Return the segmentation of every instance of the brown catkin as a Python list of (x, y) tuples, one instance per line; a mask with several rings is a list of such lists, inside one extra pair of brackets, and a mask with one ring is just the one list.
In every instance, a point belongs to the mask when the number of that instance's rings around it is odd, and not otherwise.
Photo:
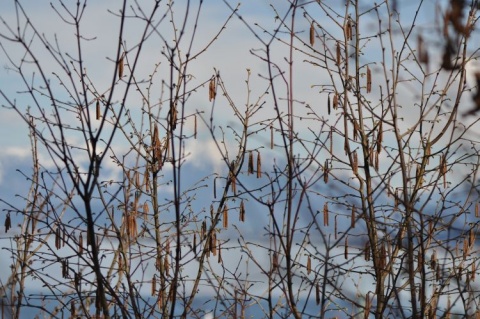
[(310, 41), (310, 45), (312, 46), (314, 45), (315, 37), (315, 33), (314, 22), (312, 22), (310, 28), (309, 36)]
[(338, 67), (341, 63), (341, 51), (340, 44), (337, 40), (336, 45), (336, 59), (337, 65)]
[(478, 217), (476, 218), (480, 217), (480, 214), (479, 203), (476, 203), (475, 206), (475, 217)]
[(217, 196), (216, 185), (216, 178), (217, 180), (216, 176), (213, 181), (213, 192), (214, 198), (215, 200)]
[(195, 114), (194, 119), (194, 139), (197, 139), (197, 117)]
[(364, 251), (365, 255), (364, 258), (365, 256), (365, 261), (370, 261), (370, 259), (371, 253), (370, 248), (368, 240), (365, 244)]
[(196, 233), (193, 233), (193, 245), (192, 250), (193, 248), (193, 252), (196, 256), (197, 250), (197, 240)]
[(230, 172), (230, 176), (232, 191), (234, 194), (235, 195), (237, 194), (237, 190), (236, 177), (234, 173), (232, 172)]
[(254, 170), (253, 156), (253, 152), (251, 151), (249, 151), (248, 162), (248, 175), (253, 174)]
[(239, 217), (239, 221), (244, 222), (245, 220), (245, 207), (243, 199), (240, 204), (240, 210)]
[(346, 29), (345, 31), (347, 40), (352, 40), (353, 38), (353, 34), (351, 21), (348, 18), (345, 28)]
[(215, 256), (217, 255), (217, 242), (216, 233), (217, 232), (213, 231), (211, 236), (210, 239), (210, 250), (214, 257)]
[(218, 263), (222, 263), (223, 262), (221, 252), (221, 245), (222, 244), (218, 243), (218, 249), (217, 247), (218, 253), (218, 257), (217, 261)]
[(124, 55), (125, 55), (123, 52), (122, 54), (117, 64), (118, 64), (118, 74), (119, 78), (121, 78), (123, 77), (124, 69)]
[(323, 213), (324, 217), (324, 226), (329, 226), (329, 214), (328, 203), (324, 203)]
[(151, 280), (151, 296), (155, 296), (156, 292), (156, 278), (155, 274), (154, 274)]
[(212, 77), (209, 83), (209, 101), (211, 101), (215, 99), (216, 95), (216, 88), (215, 77)]
[(311, 272), (311, 258), (309, 254), (307, 261), (307, 268), (306, 266), (307, 270), (307, 274), (308, 276)]
[(330, 127), (329, 138), (330, 143), (329, 147), (329, 151), (331, 155), (333, 151), (333, 127), (334, 126)]
[(356, 176), (358, 173), (358, 157), (356, 149), (353, 153), (353, 171)]
[(368, 65), (367, 67), (366, 77), (367, 79), (367, 83), (366, 87), (367, 93), (370, 93), (371, 92), (372, 80), (371, 71)]
[(226, 203), (223, 208), (223, 226), (226, 230), (228, 227), (228, 207)]
[(377, 145), (377, 153), (380, 154), (382, 148), (383, 138), (383, 122), (381, 119), (378, 125), (378, 126)]
[(146, 222), (148, 218), (149, 208), (147, 201), (145, 201), (143, 205), (143, 211), (144, 219)]
[(328, 160), (325, 160), (324, 169), (324, 182), (327, 183), (328, 183), (329, 171), (329, 169)]
[(351, 211), (351, 228), (355, 228), (356, 220), (356, 207), (357, 206), (353, 205)]
[(278, 256), (276, 252), (273, 252), (272, 261), (272, 269), (275, 270), (279, 267), (279, 265)]
[(327, 101), (327, 107), (328, 115), (332, 114), (331, 113), (331, 103), (330, 94), (328, 94)]
[(348, 236), (346, 236), (345, 239), (344, 257), (344, 258), (348, 260)]
[(5, 232), (7, 233), (9, 229), (10, 229), (12, 224), (11, 221), (10, 213), (7, 213), (5, 220), (4, 227), (5, 225)]
[(315, 294), (316, 300), (316, 304), (319, 305), (321, 300), (320, 299), (320, 287), (318, 283), (317, 282), (315, 289), (316, 296)]
[(206, 231), (207, 225), (206, 227), (206, 222), (205, 219), (202, 223), (201, 234), (201, 239), (204, 240), (205, 240), (206, 236)]
[(338, 93), (335, 91), (333, 99), (333, 109), (336, 110), (337, 110), (338, 106), (338, 102), (339, 98)]
[(145, 171), (144, 178), (145, 192), (150, 193), (150, 188), (149, 171), (148, 166), (147, 166)]
[(99, 120), (101, 117), (100, 105), (100, 101), (98, 99), (96, 102), (96, 120)]
[(274, 147), (274, 130), (273, 125), (270, 125), (270, 138), (271, 136), (270, 143), (270, 148), (273, 149)]
[(261, 160), (261, 156), (260, 152), (257, 152), (257, 178), (261, 178), (262, 176)]
[(78, 247), (78, 251), (81, 256), (83, 253), (83, 238), (82, 233), (80, 233), (79, 238)]

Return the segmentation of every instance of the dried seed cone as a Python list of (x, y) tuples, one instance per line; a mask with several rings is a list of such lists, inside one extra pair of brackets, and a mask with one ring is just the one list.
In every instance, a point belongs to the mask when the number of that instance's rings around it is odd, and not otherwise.
[(310, 28), (310, 45), (312, 46), (314, 45), (315, 37), (315, 31), (314, 24), (312, 21)]

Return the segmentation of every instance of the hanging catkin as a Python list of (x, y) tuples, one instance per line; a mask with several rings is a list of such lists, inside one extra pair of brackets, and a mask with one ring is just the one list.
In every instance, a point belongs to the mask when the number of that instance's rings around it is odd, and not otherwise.
[(262, 174), (261, 161), (261, 157), (260, 152), (257, 152), (257, 178), (261, 178)]
[(120, 79), (123, 77), (124, 69), (124, 56), (125, 52), (124, 54), (123, 52), (117, 64), (118, 71), (118, 75)]
[(310, 38), (309, 36), (310, 40), (310, 45), (313, 46), (314, 44), (315, 39), (315, 35), (314, 22), (312, 22), (310, 28), (310, 33), (309, 31)]
[(371, 92), (372, 82), (371, 70), (370, 70), (369, 66), (367, 66), (367, 70), (366, 74), (367, 82), (366, 89), (367, 93), (369, 93)]

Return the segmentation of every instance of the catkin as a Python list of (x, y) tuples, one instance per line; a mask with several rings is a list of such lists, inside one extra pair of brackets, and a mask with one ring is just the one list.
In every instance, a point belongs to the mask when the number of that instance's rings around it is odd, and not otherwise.
[(274, 130), (273, 125), (270, 125), (270, 138), (271, 136), (270, 143), (270, 148), (273, 149), (274, 147)]
[(344, 257), (344, 258), (348, 260), (348, 253), (349, 255), (348, 248), (348, 236), (346, 236), (345, 239)]
[(330, 95), (329, 93), (327, 100), (327, 105), (328, 115), (332, 114), (331, 113), (331, 104)]
[(312, 46), (314, 45), (315, 37), (315, 33), (314, 22), (312, 22), (310, 28), (310, 45)]
[(5, 220), (4, 227), (5, 225), (5, 232), (7, 233), (9, 229), (10, 229), (12, 224), (11, 221), (10, 213), (7, 213)]
[(358, 173), (358, 157), (356, 149), (353, 153), (353, 171), (356, 176)]
[(355, 228), (356, 220), (356, 207), (357, 206), (353, 205), (351, 211), (351, 228)]
[(341, 63), (341, 51), (340, 44), (337, 40), (336, 45), (336, 59), (337, 65), (338, 67)]
[(338, 106), (338, 99), (339, 101), (338, 93), (336, 92), (334, 93), (333, 102), (333, 109), (336, 110), (337, 110)]
[(99, 120), (101, 118), (100, 103), (98, 99), (96, 102), (96, 120)]
[(324, 220), (324, 226), (329, 226), (329, 214), (328, 203), (325, 203), (324, 206), (323, 210)]
[(380, 154), (382, 148), (383, 138), (383, 122), (381, 119), (378, 125), (378, 126), (377, 145), (377, 153)]
[(248, 164), (248, 175), (253, 174), (254, 170), (253, 156), (253, 152), (251, 151), (249, 151)]
[(194, 119), (194, 139), (197, 139), (197, 117), (195, 114)]
[(327, 183), (328, 183), (329, 170), (328, 161), (329, 160), (325, 160), (324, 169), (324, 182)]
[(311, 258), (309, 254), (307, 261), (307, 268), (306, 266), (307, 270), (307, 274), (308, 276), (311, 272)]
[(120, 58), (117, 64), (118, 64), (118, 74), (119, 78), (122, 78), (123, 77), (124, 69), (124, 53), (123, 53)]
[(215, 77), (212, 77), (212, 78), (209, 83), (209, 100), (210, 102), (215, 99), (216, 95), (216, 88)]
[(345, 27), (345, 31), (347, 40), (352, 40), (353, 38), (353, 34), (351, 21), (348, 19)]
[(260, 152), (257, 152), (257, 178), (261, 178), (262, 174), (261, 161), (261, 157)]
[(367, 72), (366, 76), (367, 80), (367, 84), (366, 87), (367, 93), (370, 93), (371, 92), (372, 80), (371, 71), (368, 65), (367, 68)]
[(228, 208), (227, 204), (225, 204), (223, 210), (223, 226), (226, 230), (228, 227)]
[(156, 278), (155, 274), (154, 274), (151, 281), (151, 296), (155, 296), (156, 292)]
[(240, 204), (240, 210), (239, 217), (239, 221), (244, 222), (245, 220), (245, 207), (243, 199)]
[(79, 255), (82, 255), (83, 253), (83, 237), (81, 232), (79, 236), (79, 240), (78, 247)]

